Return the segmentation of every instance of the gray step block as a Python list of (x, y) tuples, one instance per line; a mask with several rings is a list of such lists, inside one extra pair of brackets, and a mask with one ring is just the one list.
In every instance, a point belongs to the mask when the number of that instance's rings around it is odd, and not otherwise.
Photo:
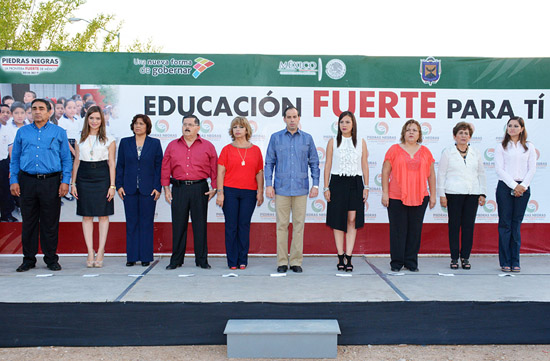
[(232, 358), (337, 358), (337, 335), (341, 334), (337, 320), (299, 320), (277, 319), (247, 319), (245, 320), (229, 320), (223, 333), (227, 335), (227, 357)]

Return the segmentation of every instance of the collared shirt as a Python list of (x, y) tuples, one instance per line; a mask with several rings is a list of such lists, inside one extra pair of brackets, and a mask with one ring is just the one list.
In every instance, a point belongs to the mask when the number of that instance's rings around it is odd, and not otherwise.
[(75, 116), (73, 119), (68, 118), (64, 113), (63, 115), (58, 121), (58, 126), (66, 130), (67, 136), (70, 139), (80, 140), (80, 134), (82, 130), (83, 126), (83, 120)]
[[(265, 162), (265, 186), (274, 186), (276, 194), (287, 196), (299, 196), (309, 194), (308, 166), (311, 173), (312, 180), (314, 186), (318, 186), (320, 175), (318, 153), (311, 135), (298, 129), (294, 134), (290, 133), (286, 128), (271, 135), (266, 155)], [(274, 184), (273, 181), (273, 172), (275, 171)]]
[(455, 145), (444, 149), (440, 160), (437, 177), (437, 193), (440, 197), (444, 197), (446, 193), (450, 194), (487, 195), (485, 169), (481, 155), (476, 148), (469, 146), (466, 158), (463, 158)]
[[(10, 124), (11, 124), (15, 130), (19, 129), (20, 127), (19, 128), (17, 124), (13, 119), (13, 117), (10, 122), (7, 123)], [(23, 124), (23, 126), (26, 125), (30, 124), (29, 123), (27, 119), (24, 119)]]
[(19, 183), (18, 178), (20, 170), (32, 174), (46, 174), (58, 172), (63, 172), (62, 183), (70, 184), (71, 173), (72, 169), (72, 161), (66, 133), (63, 129), (51, 123), (47, 122), (42, 128), (38, 128), (34, 123), (23, 127), (18, 130), (14, 141), (10, 166), (11, 177), (10, 184)]
[(197, 135), (197, 138), (189, 148), (183, 136), (169, 143), (163, 156), (161, 175), (161, 186), (169, 186), (171, 177), (178, 180), (200, 180), (210, 178), (211, 182), (212, 188), (216, 188), (217, 172), (217, 162), (218, 158), (215, 148), (211, 142)]
[(5, 125), (0, 125), (0, 160), (7, 159), (9, 155), (9, 148), (13, 143), (15, 136), (15, 132), (13, 128), (8, 125), (9, 123)]
[(528, 150), (525, 150), (523, 146), (520, 142), (515, 143), (510, 140), (505, 150), (500, 143), (495, 149), (495, 169), (499, 179), (503, 181), (507, 186), (513, 189), (519, 184), (527, 188), (528, 188), (536, 170), (536, 153), (535, 146), (530, 142), (526, 143)]

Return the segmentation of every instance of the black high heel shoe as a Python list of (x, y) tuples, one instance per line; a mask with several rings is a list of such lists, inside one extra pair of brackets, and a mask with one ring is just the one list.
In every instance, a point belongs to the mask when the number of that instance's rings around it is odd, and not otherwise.
[(345, 271), (348, 272), (352, 272), (354, 267), (353, 266), (351, 262), (352, 256), (353, 255), (348, 255), (344, 254), (345, 258), (346, 258), (346, 262)]
[(340, 271), (344, 271), (345, 270), (345, 266), (344, 259), (345, 254), (341, 254), (343, 255), (338, 255), (338, 257), (339, 261), (337, 265), (337, 269)]
[(469, 263), (469, 259), (461, 258), (461, 264), (462, 268), (466, 270), (470, 270), (471, 268), (471, 264)]

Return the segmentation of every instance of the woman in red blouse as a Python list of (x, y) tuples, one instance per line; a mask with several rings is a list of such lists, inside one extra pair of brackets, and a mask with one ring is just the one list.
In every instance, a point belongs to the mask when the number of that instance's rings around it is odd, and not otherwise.
[(431, 210), (436, 205), (436, 181), (434, 169), (434, 159), (429, 149), (421, 145), (422, 141), (421, 125), (415, 120), (410, 118), (404, 125), (401, 132), (400, 144), (396, 144), (390, 147), (385, 156), (382, 173), (382, 205), (387, 208), (390, 228), (390, 248), (391, 260), (390, 264), (392, 272), (399, 272), (403, 266), (413, 272), (418, 272), (418, 258), (423, 220), (428, 202)]
[(263, 191), (264, 182), (263, 177), (263, 159), (260, 148), (250, 142), (252, 130), (248, 120), (244, 117), (235, 117), (231, 123), (229, 133), (233, 141), (222, 149), (218, 161), (217, 195), (216, 204), (222, 208), (225, 216), (225, 240), (228, 265), (230, 269), (246, 269), (248, 262), (249, 239), (251, 219), (256, 203), (258, 207), (264, 202)]

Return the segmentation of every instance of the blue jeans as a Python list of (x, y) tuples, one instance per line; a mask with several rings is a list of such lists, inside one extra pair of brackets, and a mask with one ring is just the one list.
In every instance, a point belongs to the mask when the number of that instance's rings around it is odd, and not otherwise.
[(227, 262), (229, 267), (237, 267), (241, 265), (247, 265), (248, 259), (251, 218), (255, 208), (257, 191), (255, 190), (241, 189), (229, 187), (224, 187), (224, 197), (223, 210), (225, 218), (225, 241), (227, 257)]
[(525, 191), (521, 197), (516, 197), (511, 195), (512, 189), (507, 186), (504, 182), (499, 181), (497, 186), (496, 195), (496, 199), (498, 206), (499, 224), (498, 222), (499, 242), (499, 259), (501, 267), (520, 267), (520, 262), (519, 258), (520, 254), (520, 247), (521, 241), (520, 228), (530, 196), (530, 187)]

